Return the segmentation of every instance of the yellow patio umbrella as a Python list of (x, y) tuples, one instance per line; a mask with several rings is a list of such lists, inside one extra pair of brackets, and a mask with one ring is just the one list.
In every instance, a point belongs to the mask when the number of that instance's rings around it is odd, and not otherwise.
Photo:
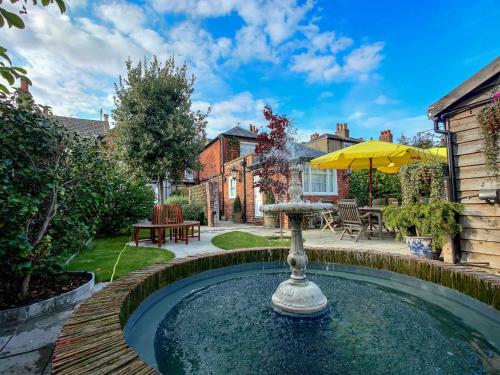
[(445, 147), (435, 147), (427, 149), (429, 152), (438, 157), (443, 159), (443, 161), (446, 161), (447, 159), (447, 148)]
[[(423, 150), (430, 153), (431, 154), (433, 158), (432, 160), (436, 160), (444, 162), (448, 161), (447, 160), (447, 149), (444, 147), (433, 147), (435, 148), (423, 149)], [(385, 173), (391, 174), (395, 174), (399, 172), (400, 168), (403, 165), (399, 165), (395, 163), (391, 163), (391, 164), (385, 167), (380, 167), (376, 169), (379, 171)], [(414, 161), (417, 161), (422, 159), (418, 159)], [(429, 159), (423, 159), (426, 161)]]
[(369, 197), (370, 207), (372, 204), (372, 168), (388, 167), (391, 164), (399, 166), (407, 164), (412, 161), (417, 160), (435, 160), (435, 157), (428, 151), (415, 147), (376, 140), (370, 140), (345, 148), (336, 151), (314, 159), (310, 163), (311, 168), (324, 169), (369, 169)]

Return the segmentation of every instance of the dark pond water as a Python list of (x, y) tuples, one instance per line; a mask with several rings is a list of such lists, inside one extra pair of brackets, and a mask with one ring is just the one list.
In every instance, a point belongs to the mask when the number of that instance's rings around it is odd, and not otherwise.
[(484, 374), (499, 371), (499, 353), (476, 331), (442, 308), (414, 296), (363, 281), (310, 273), (309, 278), (320, 286), (330, 302), (330, 312), (323, 318), (314, 321), (295, 319), (279, 315), (270, 307), (270, 297), (284, 277), (283, 273), (264, 273), (227, 280), (192, 291), (169, 311), (159, 325), (154, 340), (154, 351), (159, 370), (165, 374), (432, 374)]

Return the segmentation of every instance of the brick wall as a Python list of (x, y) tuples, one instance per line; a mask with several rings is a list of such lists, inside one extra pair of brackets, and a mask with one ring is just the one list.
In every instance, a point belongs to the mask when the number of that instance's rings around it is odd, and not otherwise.
[(198, 173), (198, 178), (200, 183), (220, 174), (221, 162), (221, 155), (220, 142), (221, 141), (217, 140), (214, 142), (200, 153), (199, 160), (201, 165), (201, 169)]
[(223, 138), (224, 146), (224, 162), (228, 162), (238, 158), (240, 157), (240, 151), (239, 142), (238, 138), (234, 137), (225, 137)]
[[(255, 222), (255, 205), (254, 197), (255, 199), (253, 184), (253, 173), (248, 168), (253, 162), (253, 155), (249, 155), (245, 157), (240, 157), (224, 164), (224, 168), (225, 180), (223, 184), (224, 194), (224, 214), (227, 219), (231, 219), (233, 208), (234, 198), (229, 198), (229, 179), (232, 178), (231, 173), (231, 169), (236, 168), (240, 172), (237, 178), (236, 187), (236, 194), (240, 199), (243, 207), (246, 207), (245, 214), (247, 222)], [(243, 169), (242, 162), (246, 160), (245, 179), (243, 176)], [(245, 198), (244, 189), (246, 193), (246, 200)]]

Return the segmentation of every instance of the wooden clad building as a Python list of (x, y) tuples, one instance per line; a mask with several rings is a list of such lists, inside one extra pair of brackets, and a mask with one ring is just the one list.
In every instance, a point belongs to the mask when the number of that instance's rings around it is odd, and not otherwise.
[[(499, 193), (500, 187), (499, 177), (492, 176), (487, 169), (483, 149), (483, 139), (476, 116), (483, 108), (491, 103), (494, 95), (499, 92), (500, 76), (500, 56), (492, 62), (430, 107), (428, 111), (429, 118), (433, 119), (435, 131), (446, 135), (448, 139), (448, 154), (450, 173), (452, 180), (450, 195), (453, 200), (463, 203), (465, 207), (465, 214), (459, 219), (464, 228), (459, 240), (455, 242), (456, 260), (461, 262), (482, 263), (496, 271), (500, 270), (500, 207), (498, 198), (489, 200), (481, 199), (483, 195), (491, 196)], [(497, 164), (500, 165), (500, 156), (497, 155)]]

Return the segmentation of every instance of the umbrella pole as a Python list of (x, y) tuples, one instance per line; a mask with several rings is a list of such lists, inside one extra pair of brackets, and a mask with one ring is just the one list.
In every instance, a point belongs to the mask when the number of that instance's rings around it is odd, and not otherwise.
[(372, 207), (372, 158), (369, 159), (370, 164), (369, 173), (369, 206)]

